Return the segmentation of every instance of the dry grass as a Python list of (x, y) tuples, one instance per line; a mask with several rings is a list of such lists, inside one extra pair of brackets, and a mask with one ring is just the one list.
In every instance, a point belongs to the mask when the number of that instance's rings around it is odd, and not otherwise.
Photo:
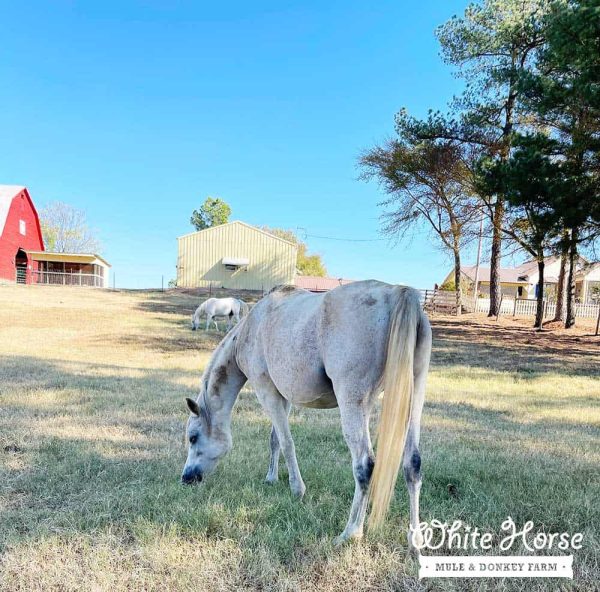
[(550, 332), (539, 334), (502, 318), (498, 327), (481, 317), (434, 319), (435, 344), (422, 436), (423, 470), (422, 519), (459, 519), (495, 532), (508, 514), (520, 523), (530, 518), (547, 531), (584, 531), (584, 549), (575, 553), (575, 581), (531, 580), (417, 580), (415, 564), (406, 559), (407, 499), (401, 482), (385, 529), (360, 543), (334, 550), (330, 540), (343, 529), (353, 492), (349, 455), (340, 433), (338, 411), (293, 411), (292, 422), (300, 464), (308, 490), (302, 504), (290, 497), (283, 468), (280, 482), (272, 488), (262, 483), (267, 467), (269, 425), (250, 392), (243, 392), (234, 414), (234, 449), (213, 477), (199, 488), (183, 488), (178, 482), (185, 455), (183, 397), (195, 394), (200, 373), (220, 335), (189, 330), (189, 316), (199, 301), (196, 295), (174, 292), (108, 292), (72, 289), (0, 287), (0, 590), (291, 590), (556, 590), (596, 590), (600, 575), (600, 429), (598, 342), (581, 334)]

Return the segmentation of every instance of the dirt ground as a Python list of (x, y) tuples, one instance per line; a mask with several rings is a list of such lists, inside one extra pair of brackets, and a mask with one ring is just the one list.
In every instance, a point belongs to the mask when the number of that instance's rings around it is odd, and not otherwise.
[[(594, 336), (594, 325), (591, 319), (586, 319), (587, 323), (580, 322), (574, 327), (568, 330), (560, 327), (546, 325), (543, 331), (534, 330), (530, 319), (507, 317), (489, 318), (484, 314), (464, 314), (459, 317), (447, 315), (433, 314), (429, 316), (432, 323), (435, 340), (461, 344), (468, 349), (468, 356), (462, 361), (467, 364), (474, 364), (474, 355), (481, 361), (486, 360), (485, 366), (509, 370), (521, 366), (533, 366), (537, 363), (541, 364), (538, 370), (558, 368), (568, 362), (577, 365), (583, 362), (588, 369), (600, 363), (600, 336)], [(453, 354), (460, 355), (460, 347)], [(479, 345), (479, 350), (473, 347)]]

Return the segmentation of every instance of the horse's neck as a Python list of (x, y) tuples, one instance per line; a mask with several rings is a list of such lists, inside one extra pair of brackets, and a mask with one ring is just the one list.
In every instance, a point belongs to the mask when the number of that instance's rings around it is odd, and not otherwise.
[(234, 404), (240, 391), (247, 379), (238, 367), (235, 357), (236, 329), (233, 329), (221, 342), (211, 358), (205, 377), (205, 391), (207, 399), (207, 407), (211, 413), (228, 422)]

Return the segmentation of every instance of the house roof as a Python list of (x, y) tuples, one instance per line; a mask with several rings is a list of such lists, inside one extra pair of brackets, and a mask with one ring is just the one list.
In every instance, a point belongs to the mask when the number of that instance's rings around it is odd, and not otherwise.
[(294, 243), (265, 231), (259, 228), (246, 223), (241, 221), (233, 221), (225, 224), (215, 226), (198, 231), (192, 232), (178, 237), (178, 240), (185, 237), (202, 233), (208, 233), (216, 229), (220, 229), (226, 226), (237, 225), (241, 225), (248, 228), (265, 235), (273, 239), (281, 241), (287, 244), (296, 247), (298, 246)]
[(318, 292), (327, 291), (339, 286), (354, 282), (351, 280), (340, 278), (296, 275), (295, 282), (296, 287), (302, 288), (308, 290)]
[(10, 208), (13, 200), (13, 198), (26, 188), (24, 186), (14, 185), (0, 185), (0, 236), (4, 231), (4, 229)]
[(578, 278), (585, 278), (589, 274), (596, 269), (600, 267), (600, 261), (596, 262), (589, 262), (585, 261), (587, 262), (577, 271), (576, 276)]
[[(520, 268), (500, 268), (499, 273), (499, 278), (501, 283), (519, 283), (524, 285), (528, 284), (528, 282)], [(479, 271), (479, 282), (490, 282), (490, 268), (480, 266)], [(463, 274), (473, 281), (475, 281), (476, 270), (476, 266), (463, 266), (461, 270)]]
[[(529, 283), (529, 278), (532, 274), (537, 272), (537, 262), (534, 260), (529, 260), (520, 265), (513, 268), (499, 268), (499, 278), (501, 283), (508, 283), (521, 284), (525, 285)], [(479, 271), (479, 282), (490, 282), (490, 268), (480, 266)], [(463, 274), (473, 281), (475, 280), (476, 266), (463, 266), (461, 270)], [(553, 276), (546, 275), (544, 279), (546, 283), (556, 283), (559, 279)], [(545, 260), (546, 265), (555, 262), (558, 257), (547, 257)]]
[(26, 250), (27, 254), (31, 256), (33, 260), (40, 261), (70, 262), (85, 263), (92, 263), (96, 260), (100, 261), (110, 268), (111, 266), (106, 260), (97, 254), (89, 253), (60, 253), (44, 251), (40, 251)]

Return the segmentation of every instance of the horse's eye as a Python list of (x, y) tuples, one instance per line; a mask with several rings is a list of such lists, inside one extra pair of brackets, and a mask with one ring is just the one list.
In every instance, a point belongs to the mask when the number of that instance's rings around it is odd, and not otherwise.
[(196, 435), (192, 435), (189, 439), (190, 444), (193, 445), (198, 441), (198, 436)]

